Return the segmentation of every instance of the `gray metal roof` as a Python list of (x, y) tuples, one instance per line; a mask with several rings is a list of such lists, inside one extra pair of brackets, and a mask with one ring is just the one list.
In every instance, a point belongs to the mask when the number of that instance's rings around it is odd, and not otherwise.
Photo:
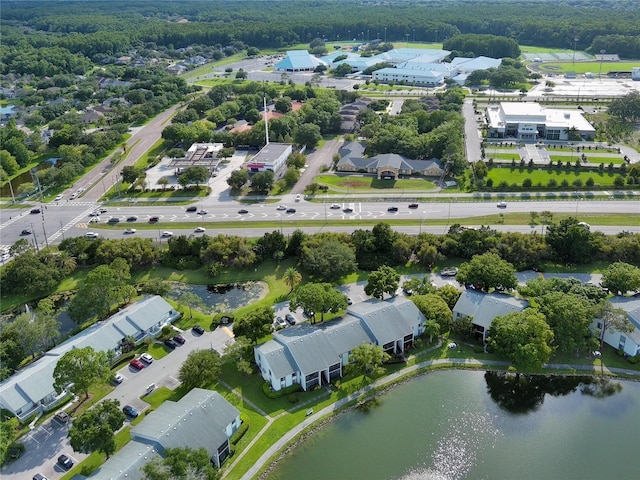
[(473, 324), (481, 326), (486, 329), (490, 327), (493, 319), (497, 316), (502, 316), (512, 312), (520, 312), (529, 306), (528, 301), (508, 295), (496, 293), (487, 294), (473, 290), (466, 290), (460, 297), (454, 307), (453, 312), (463, 316), (473, 316)]
[(284, 143), (270, 142), (263, 147), (251, 160), (251, 163), (268, 163), (277, 159), (292, 149), (292, 145)]
[(628, 336), (638, 345), (640, 345), (640, 297), (636, 296), (632, 297), (628, 297), (617, 296), (609, 299), (615, 308), (620, 308), (627, 312), (629, 319), (635, 328), (631, 333), (625, 334)]
[(295, 372), (298, 371), (298, 367), (287, 349), (281, 344), (274, 341), (270, 341), (256, 347), (256, 348), (267, 361), (274, 378), (282, 378)]
[(305, 375), (324, 369), (340, 361), (339, 355), (344, 352), (338, 352), (321, 329), (305, 328), (301, 326), (301, 328), (289, 328), (274, 336), (275, 340), (285, 345), (293, 360), (298, 367), (298, 371)]
[(131, 429), (131, 436), (138, 441), (148, 440), (158, 443), (163, 449), (170, 448), (184, 447), (197, 448), (204, 447), (210, 455), (214, 454), (217, 450), (228, 438), (225, 432), (226, 427), (234, 421), (239, 415), (239, 411), (217, 392), (203, 389), (195, 388), (177, 402), (167, 401), (151, 414), (145, 417), (143, 421)]
[(349, 313), (361, 319), (377, 341), (377, 345), (383, 345), (403, 338), (404, 336), (413, 332), (413, 327), (425, 321), (424, 317), (419, 311), (412, 301), (404, 297), (393, 297), (387, 300), (381, 301), (375, 299), (371, 299), (364, 302), (351, 305), (348, 310)]
[(143, 480), (143, 475), (141, 471), (145, 464), (152, 461), (156, 461), (161, 458), (155, 446), (134, 441), (130, 441), (114, 455), (107, 460), (101, 465), (90, 475), (85, 478), (95, 480)]

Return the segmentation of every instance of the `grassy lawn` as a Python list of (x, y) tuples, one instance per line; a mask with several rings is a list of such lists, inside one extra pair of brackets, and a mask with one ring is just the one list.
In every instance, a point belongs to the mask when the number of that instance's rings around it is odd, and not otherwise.
[(389, 189), (418, 191), (420, 190), (424, 191), (436, 189), (434, 183), (423, 178), (415, 178), (395, 180), (380, 180), (371, 176), (364, 176), (348, 175), (342, 176), (325, 174), (327, 175), (319, 175), (315, 177), (315, 181), (320, 184), (329, 186), (331, 190), (343, 193), (351, 190), (358, 191)]
[(151, 148), (146, 151), (135, 163), (134, 166), (138, 168), (146, 168), (149, 164), (151, 160), (161, 154), (164, 150), (164, 139), (160, 139), (153, 144)]
[(504, 167), (500, 168), (489, 168), (488, 178), (491, 178), (496, 186), (504, 181), (510, 185), (514, 183), (520, 185), (525, 178), (530, 178), (534, 185), (540, 184), (545, 186), (551, 178), (555, 179), (559, 185), (566, 179), (570, 186), (573, 181), (580, 178), (584, 185), (589, 177), (593, 179), (596, 185), (607, 187), (613, 186), (614, 180), (618, 173), (605, 171), (601, 172), (591, 172), (562, 169), (546, 169), (508, 168)]
[(520, 159), (520, 155), (515, 151), (511, 153), (497, 153), (487, 152), (486, 156), (488, 157), (486, 158), (492, 158), (496, 160), (514, 160), (519, 161)]
[(640, 61), (620, 62), (599, 62), (594, 60), (593, 62), (578, 62), (574, 63), (570, 62), (556, 62), (544, 63), (540, 65), (540, 70), (544, 72), (561, 73), (561, 72), (572, 71), (581, 74), (589, 72), (596, 74), (602, 69), (602, 73), (605, 74), (611, 71), (631, 71), (633, 67), (640, 67)]

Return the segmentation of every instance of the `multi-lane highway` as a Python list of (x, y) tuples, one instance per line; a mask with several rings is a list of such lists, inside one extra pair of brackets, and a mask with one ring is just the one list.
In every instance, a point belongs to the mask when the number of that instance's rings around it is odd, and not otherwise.
[[(192, 233), (197, 226), (204, 226), (209, 234), (222, 232), (214, 224), (220, 222), (233, 222), (238, 224), (238, 228), (230, 228), (224, 224), (225, 231), (231, 231), (241, 235), (261, 235), (260, 231), (271, 231), (275, 229), (292, 230), (291, 221), (312, 220), (318, 224), (308, 230), (315, 231), (322, 228), (326, 220), (332, 222), (331, 230), (351, 231), (362, 227), (353, 220), (366, 220), (372, 223), (388, 220), (413, 220), (413, 225), (401, 228), (408, 232), (429, 231), (443, 232), (443, 227), (429, 228), (429, 219), (447, 219), (451, 223), (475, 224), (473, 217), (512, 212), (536, 212), (571, 213), (578, 216), (590, 213), (626, 213), (640, 215), (640, 203), (636, 200), (599, 200), (533, 201), (507, 202), (507, 208), (498, 208), (496, 202), (479, 202), (468, 199), (446, 202), (421, 202), (417, 208), (409, 209), (409, 200), (382, 201), (376, 202), (353, 199), (343, 200), (328, 198), (326, 202), (296, 201), (294, 195), (284, 196), (281, 204), (267, 202), (245, 205), (233, 201), (220, 203), (213, 199), (206, 199), (193, 204), (199, 211), (187, 212), (187, 206), (161, 205), (151, 206), (145, 205), (124, 207), (105, 205), (106, 211), (100, 214), (98, 224), (89, 223), (93, 217), (89, 216), (99, 208), (100, 203), (80, 201), (52, 202), (38, 214), (30, 214), (31, 209), (13, 210), (9, 219), (4, 214), (0, 232), (0, 245), (9, 246), (20, 238), (25, 238), (40, 245), (59, 243), (65, 237), (83, 235), (89, 231), (94, 231), (107, 238), (122, 238), (128, 235), (123, 233), (126, 228), (134, 228), (138, 231), (132, 235), (157, 238), (165, 231), (171, 231), (175, 234)], [(614, 227), (600, 228), (607, 233), (614, 233), (621, 230), (640, 231), (637, 227)], [(113, 218), (119, 219), (117, 230), (99, 228)], [(257, 230), (249, 225), (255, 221), (272, 222), (272, 226)], [(530, 226), (511, 227), (504, 226), (502, 228), (521, 231), (532, 231)], [(171, 225), (191, 223), (190, 228), (175, 228)], [(277, 209), (281, 205), (294, 209), (296, 213), (289, 213), (284, 209)], [(150, 229), (150, 217), (159, 217)], [(31, 235), (21, 236), (24, 229), (32, 231)], [(335, 226), (334, 221), (344, 222), (342, 226)], [(398, 207), (398, 211), (388, 211), (389, 207)], [(126, 221), (135, 215), (136, 221)]]

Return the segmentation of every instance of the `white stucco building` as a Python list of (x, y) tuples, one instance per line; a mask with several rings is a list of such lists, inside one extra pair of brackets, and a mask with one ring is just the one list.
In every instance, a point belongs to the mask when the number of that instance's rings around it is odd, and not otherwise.
[[(608, 329), (605, 331), (603, 341), (615, 349), (619, 349), (629, 356), (634, 356), (640, 354), (640, 298), (637, 296), (630, 297), (616, 296), (609, 300), (615, 308), (619, 308), (627, 312), (628, 318), (634, 329), (630, 332), (620, 332), (614, 329)], [(600, 319), (595, 319), (591, 326), (593, 333), (599, 337), (603, 325)]]
[(569, 130), (574, 129), (579, 133), (582, 140), (591, 141), (595, 138), (595, 128), (587, 121), (579, 110), (548, 108), (537, 103), (529, 102), (502, 102), (498, 105), (489, 105), (486, 110), (487, 134), (488, 138), (513, 138), (526, 141), (549, 140), (569, 140)]
[(287, 159), (292, 152), (292, 145), (282, 143), (270, 142), (261, 149), (246, 165), (250, 172), (261, 172), (269, 170), (277, 174), (285, 165)]

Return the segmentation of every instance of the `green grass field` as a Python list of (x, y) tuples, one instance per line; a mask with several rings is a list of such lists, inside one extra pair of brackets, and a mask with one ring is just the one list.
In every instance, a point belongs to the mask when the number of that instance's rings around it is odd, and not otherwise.
[(596, 185), (607, 187), (613, 186), (614, 179), (619, 173), (606, 171), (602, 172), (596, 172), (576, 171), (563, 169), (561, 170), (556, 169), (530, 170), (526, 168), (498, 168), (489, 169), (488, 178), (491, 178), (496, 186), (504, 181), (510, 184), (522, 184), (524, 179), (529, 178), (532, 180), (534, 186), (539, 183), (543, 186), (546, 186), (551, 178), (555, 179), (559, 186), (563, 180), (567, 180), (570, 186), (578, 177), (585, 184), (588, 178), (593, 178)]
[(613, 71), (631, 71), (633, 67), (640, 67), (640, 61), (612, 62), (602, 62), (602, 66), (597, 60), (592, 62), (578, 62), (574, 63), (570, 62), (551, 62), (541, 64), (539, 68), (542, 72), (557, 73), (571, 71), (582, 74), (589, 72), (593, 73), (597, 75), (600, 71), (600, 67), (602, 67), (601, 72), (604, 74)]
[(379, 190), (392, 189), (401, 191), (404, 190), (418, 191), (433, 190), (435, 187), (434, 183), (423, 178), (400, 179), (395, 181), (391, 180), (379, 180), (375, 177), (367, 176), (348, 175), (344, 176), (332, 175), (320, 175), (315, 177), (315, 181), (320, 184), (329, 186), (334, 191), (338, 193), (345, 193), (351, 191), (363, 191), (370, 190), (375, 191)]

